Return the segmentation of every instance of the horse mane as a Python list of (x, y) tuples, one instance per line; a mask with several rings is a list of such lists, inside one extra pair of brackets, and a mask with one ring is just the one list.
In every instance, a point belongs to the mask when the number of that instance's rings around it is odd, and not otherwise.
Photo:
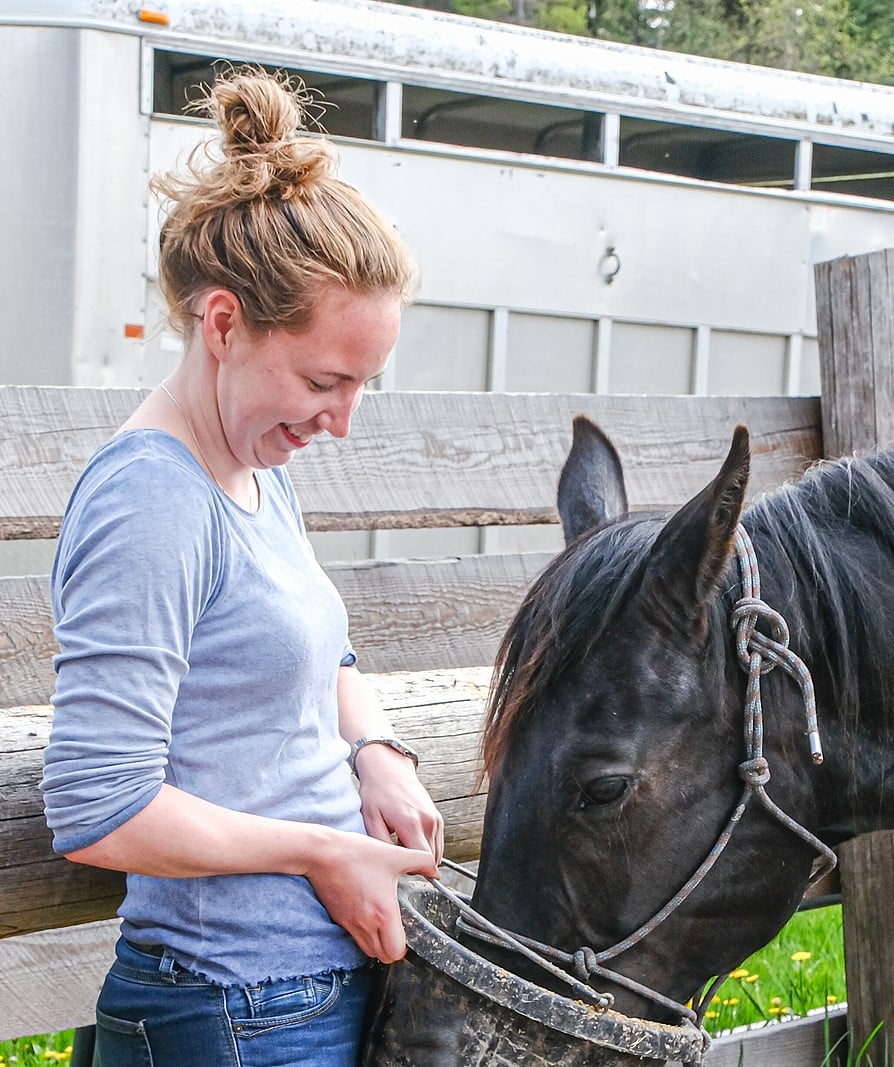
[[(894, 700), (894, 682), (883, 640), (889, 626), (880, 571), (894, 566), (894, 453), (876, 453), (868, 457), (817, 462), (801, 479), (763, 496), (748, 509), (742, 520), (753, 540), (762, 576), (784, 589), (787, 605), (771, 604), (788, 618), (792, 648), (813, 648), (811, 670), (822, 669), (842, 718), (856, 724), (862, 689), (870, 688), (888, 708)], [(652, 545), (665, 520), (637, 515), (609, 523), (577, 538), (548, 565), (524, 598), (498, 649), (485, 720), (483, 747), (485, 772), (493, 772), (518, 726), (567, 670), (583, 662), (640, 586)], [(874, 553), (875, 566), (854, 567), (855, 531), (859, 531), (862, 552)], [(718, 599), (733, 602), (739, 579), (731, 570), (731, 580)], [(875, 649), (874, 664), (858, 666), (857, 649)]]

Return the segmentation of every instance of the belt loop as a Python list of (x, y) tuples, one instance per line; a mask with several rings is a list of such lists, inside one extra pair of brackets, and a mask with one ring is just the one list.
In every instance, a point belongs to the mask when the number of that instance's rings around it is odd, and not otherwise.
[(172, 984), (176, 984), (176, 976), (175, 971), (178, 966), (172, 954), (165, 947), (159, 966), (159, 974), (164, 981)]

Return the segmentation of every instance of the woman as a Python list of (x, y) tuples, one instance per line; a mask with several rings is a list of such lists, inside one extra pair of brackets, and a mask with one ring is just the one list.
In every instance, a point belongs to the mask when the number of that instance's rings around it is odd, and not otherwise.
[(283, 83), (260, 72), (236, 72), (216, 84), (206, 101), (220, 131), (222, 158), (157, 184), (173, 205), (161, 237), (160, 277), (172, 321), (186, 340), (183, 362), (93, 457), (73, 492), (62, 526), (51, 582), (59, 652), (55, 720), (42, 784), (56, 849), (75, 861), (128, 872), (121, 939), (97, 1006), (97, 1058), (102, 1067), (292, 1067), (346, 1067), (357, 1059), (373, 959), (395, 962), (406, 950), (396, 897), (397, 880), (405, 873), (436, 874), (443, 847), (443, 822), (415, 775), (415, 755), (397, 740), (354, 664), (343, 603), (313, 558), (284, 464), (323, 431), (344, 438), (366, 385), (383, 371), (397, 337), (401, 310), (413, 292), (415, 268), (392, 230), (355, 191), (334, 177), (331, 150), (323, 139), (301, 135), (302, 103)]

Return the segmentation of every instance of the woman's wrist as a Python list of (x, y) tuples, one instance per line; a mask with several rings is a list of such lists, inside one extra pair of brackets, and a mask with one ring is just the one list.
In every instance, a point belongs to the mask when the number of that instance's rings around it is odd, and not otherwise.
[(412, 762), (414, 767), (418, 767), (419, 759), (418, 755), (410, 746), (391, 735), (383, 734), (370, 734), (356, 740), (352, 745), (348, 759), (348, 763), (352, 772), (357, 776), (357, 758), (360, 753), (365, 751), (372, 746), (389, 749)]

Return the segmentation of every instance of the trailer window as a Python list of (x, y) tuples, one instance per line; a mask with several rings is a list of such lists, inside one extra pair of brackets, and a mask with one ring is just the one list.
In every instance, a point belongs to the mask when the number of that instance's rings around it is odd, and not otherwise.
[(733, 184), (793, 188), (796, 144), (791, 140), (739, 133), (697, 126), (679, 125), (649, 120), (621, 117), (619, 162), (623, 166), (705, 180)]
[[(319, 107), (311, 107), (309, 116), (319, 124), (319, 128), (331, 135), (371, 140), (374, 135), (374, 119), (378, 82), (300, 69), (263, 65), (267, 71), (286, 70), (290, 75), (297, 76), (319, 99)], [(200, 96), (200, 86), (213, 84), (215, 78), (232, 66), (234, 62), (205, 55), (188, 54), (156, 50), (154, 68), (153, 109), (156, 114), (186, 116), (189, 103)]]
[(813, 151), (813, 167), (812, 188), (817, 191), (894, 200), (894, 154), (815, 144)]
[(578, 110), (485, 96), (458, 93), (405, 84), (403, 94), (402, 134), (405, 138), (480, 148), (595, 161), (601, 161), (600, 141), (602, 116)]

